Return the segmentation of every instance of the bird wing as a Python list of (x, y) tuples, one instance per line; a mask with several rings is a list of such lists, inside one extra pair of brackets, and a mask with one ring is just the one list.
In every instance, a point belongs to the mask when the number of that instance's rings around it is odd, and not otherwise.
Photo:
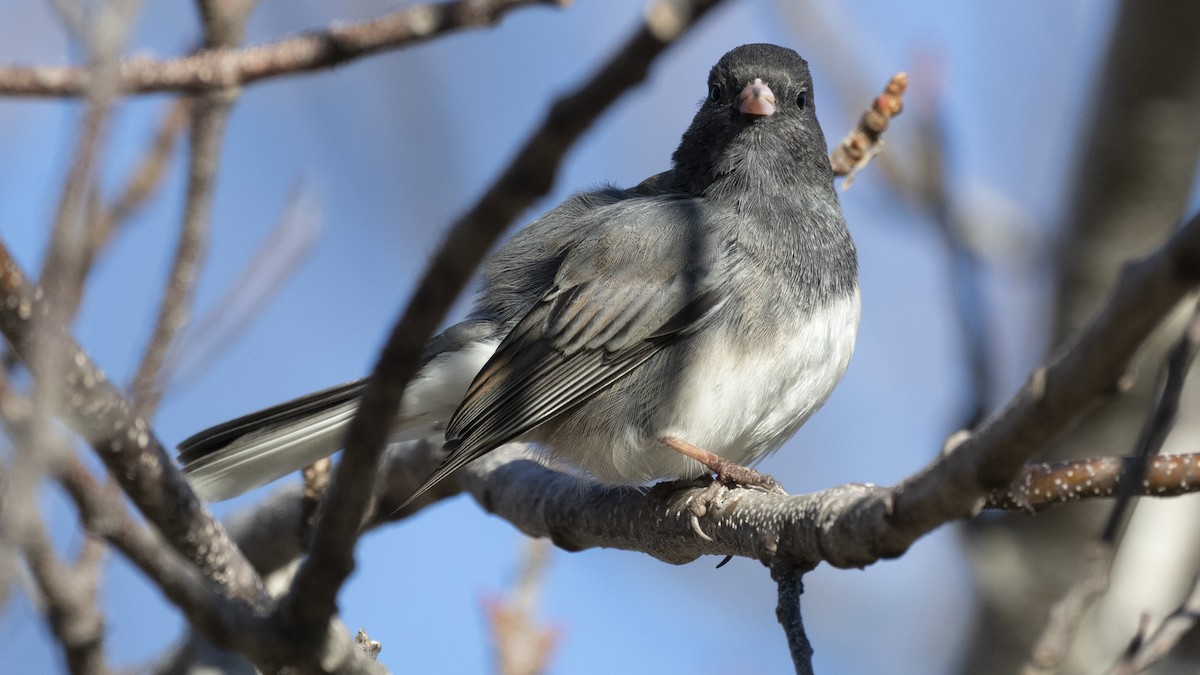
[(563, 257), (552, 286), (508, 334), (474, 380), (447, 428), (446, 437), (451, 454), (413, 497), (470, 461), (594, 397), (703, 322), (724, 299), (715, 264), (717, 253), (695, 199), (655, 197), (629, 200), (604, 208), (591, 233)]

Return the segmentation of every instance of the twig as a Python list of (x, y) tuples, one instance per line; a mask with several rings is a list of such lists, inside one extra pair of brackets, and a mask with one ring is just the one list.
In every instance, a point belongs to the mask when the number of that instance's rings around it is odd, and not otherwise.
[(539, 626), (536, 617), (536, 608), (550, 549), (549, 543), (543, 539), (528, 539), (525, 545), (521, 570), (511, 598), (506, 600), (496, 599), (486, 604), (496, 663), (495, 672), (501, 675), (538, 675), (546, 671), (558, 637), (558, 630)]
[(656, 2), (647, 9), (645, 24), (595, 76), (575, 92), (555, 102), (545, 120), (490, 189), (465, 216), (456, 223), (431, 263), (382, 351), (346, 436), (345, 449), (315, 531), (312, 552), (299, 570), (292, 591), (281, 601), (281, 612), (298, 635), (318, 638), (334, 612), (337, 593), (354, 566), (353, 553), (359, 529), (370, 507), (371, 493), (360, 486), (373, 484), (382, 451), (406, 383), (415, 372), (425, 344), (497, 236), (518, 215), (549, 190), (558, 167), (570, 146), (623, 92), (644, 79), (653, 59), (720, 0), (693, 0), (689, 2)]
[(95, 209), (95, 215), (89, 218), (87, 244), (82, 265), (85, 278), (96, 259), (112, 239), (118, 228), (126, 222), (149, 198), (160, 184), (180, 133), (186, 128), (188, 117), (188, 99), (180, 99), (170, 105), (146, 151), (134, 170), (127, 178), (123, 188), (107, 207)]
[[(186, 322), (205, 247), (211, 214), (213, 190), (228, 116), (239, 94), (236, 87), (202, 93), (190, 105), (190, 146), (187, 194), (179, 240), (151, 338), (140, 362), (132, 386), (132, 398), (135, 414), (151, 419), (162, 394), (163, 366), (180, 330)], [(198, 0), (207, 49), (233, 48), (243, 38), (245, 22), (258, 0), (224, 1)]]
[(286, 278), (297, 270), (301, 261), (311, 250), (321, 226), (320, 205), (299, 188), (295, 188), (272, 231), (210, 311), (195, 322), (182, 338), (175, 353), (176, 360), (168, 362), (165, 367), (170, 376), (171, 391), (178, 392), (179, 387), (185, 386), (198, 369), (209, 367), (217, 356), (260, 315), (262, 309), (283, 285)]
[(852, 183), (855, 176), (882, 148), (881, 134), (887, 129), (891, 118), (899, 114), (903, 107), (903, 96), (908, 84), (908, 77), (906, 73), (901, 72), (894, 75), (886, 86), (883, 93), (874, 100), (871, 106), (864, 112), (855, 128), (840, 142), (831, 155), (831, 162), (835, 176), (841, 176), (845, 178), (842, 185), (843, 190), (848, 189)]
[(42, 610), (63, 653), (70, 672), (78, 675), (108, 673), (103, 651), (104, 617), (97, 607), (95, 587), (87, 577), (79, 575), (59, 558), (47, 536), (40, 517), (34, 512), (24, 515), (24, 530), (21, 534), (22, 546), (27, 564), (44, 604)]
[[(20, 490), (12, 490), (13, 476), (0, 464), (0, 489), (5, 498), (2, 533), (23, 553), (44, 605), (42, 611), (72, 673), (104, 673), (108, 670), (104, 662), (104, 617), (98, 608), (98, 576), (102, 551), (93, 538), (86, 539), (75, 564), (71, 565), (60, 559), (48, 537), (37, 507), (35, 486), (25, 486)], [(19, 457), (39, 452), (57, 458), (71, 455), (67, 449), (49, 453), (45, 447), (32, 447), (30, 443), (47, 438), (47, 433), (34, 434), (35, 412), (30, 402), (13, 391), (5, 374), (0, 371), (0, 423), (11, 440)]]
[(1200, 615), (1200, 578), (1196, 578), (1185, 601), (1149, 636), (1130, 644), (1130, 648), (1107, 675), (1132, 675), (1147, 670), (1172, 651), (1184, 635), (1193, 630)]
[(211, 214), (212, 193), (228, 112), (233, 102), (232, 96), (217, 98), (210, 94), (195, 100), (191, 107), (191, 142), (187, 196), (179, 239), (151, 337), (146, 347), (130, 389), (135, 413), (149, 420), (162, 397), (163, 366), (179, 331), (186, 322), (205, 247)]
[[(1051, 505), (1075, 501), (1113, 497), (1117, 492), (1118, 483), (1131, 471), (1136, 462), (1135, 458), (1127, 457), (1107, 457), (1026, 465), (1010, 486), (1003, 491), (992, 492), (985, 508), (1038, 512)], [(1200, 453), (1176, 455), (1161, 455), (1150, 458), (1141, 481), (1134, 483), (1138, 496), (1159, 497), (1171, 497), (1200, 491)]]
[[(265, 44), (239, 49), (215, 49), (184, 57), (161, 61), (144, 58), (132, 58), (120, 61), (118, 68), (117, 92), (124, 95), (171, 91), (196, 92), (242, 86), (267, 78), (300, 73), (334, 66), (378, 52), (410, 46), (453, 31), (494, 25), (509, 10), (530, 5), (564, 5), (570, 0), (459, 0), (455, 2), (422, 4), (402, 9), (375, 20), (335, 26)], [(92, 77), (85, 69), (72, 66), (0, 67), (0, 96), (76, 97), (85, 94)]]
[(813, 675), (812, 657), (814, 652), (803, 625), (800, 602), (803, 591), (803, 574), (808, 570), (803, 570), (786, 561), (779, 560), (770, 566), (772, 579), (776, 582), (778, 594), (776, 617), (785, 633), (790, 653), (797, 675)]
[(1029, 661), (1022, 669), (1023, 675), (1050, 675), (1057, 672), (1067, 654), (1082, 619), (1095, 602), (1106, 592), (1109, 586), (1111, 567), (1116, 551), (1115, 544), (1102, 540), (1090, 544), (1079, 569), (1079, 574), (1068, 590), (1052, 607), (1046, 623), (1033, 648)]
[(1200, 304), (1195, 304), (1189, 323), (1169, 354), (1159, 389), (1151, 403), (1150, 409), (1136, 445), (1132, 464), (1124, 474), (1117, 490), (1117, 499), (1101, 537), (1104, 542), (1114, 543), (1131, 501), (1143, 485), (1151, 459), (1158, 455), (1177, 418), (1184, 384), (1192, 363), (1200, 346)]

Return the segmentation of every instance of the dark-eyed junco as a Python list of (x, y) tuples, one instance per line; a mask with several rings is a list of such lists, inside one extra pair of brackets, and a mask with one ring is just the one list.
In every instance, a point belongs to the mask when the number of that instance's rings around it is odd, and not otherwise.
[[(706, 467), (661, 443), (664, 438), (679, 438), (737, 464), (752, 464), (781, 445), (827, 398), (849, 364), (860, 314), (855, 248), (843, 221), (823, 135), (813, 107), (812, 83), (806, 62), (790, 49), (754, 43), (731, 50), (710, 71), (707, 96), (674, 153), (672, 168), (629, 190), (611, 187), (576, 194), (513, 236), (486, 264), (474, 314), (430, 341), (422, 369), (406, 390), (395, 430), (395, 439), (444, 436), (449, 456), (413, 497), (465, 464), (507, 442), (524, 438), (542, 449), (553, 465), (569, 466), (604, 484), (642, 484), (655, 479), (698, 477)], [(180, 459), (193, 486), (207, 499), (225, 499), (301, 468), (338, 450), (364, 384), (357, 380), (204, 430), (180, 444)]]

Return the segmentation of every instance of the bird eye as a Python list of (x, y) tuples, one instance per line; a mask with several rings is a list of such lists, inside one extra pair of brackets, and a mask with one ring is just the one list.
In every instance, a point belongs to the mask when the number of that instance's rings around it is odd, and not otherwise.
[(714, 84), (710, 87), (709, 96), (709, 102), (718, 102), (721, 98), (721, 89), (719, 85)]
[(796, 101), (797, 106), (801, 111), (806, 107), (807, 97), (807, 91), (801, 91), (797, 96)]

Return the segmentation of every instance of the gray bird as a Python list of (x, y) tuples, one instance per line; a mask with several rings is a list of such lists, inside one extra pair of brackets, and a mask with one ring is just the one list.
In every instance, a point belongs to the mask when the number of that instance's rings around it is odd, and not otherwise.
[[(554, 466), (566, 466), (604, 484), (640, 485), (656, 479), (699, 477), (707, 467), (662, 443), (664, 438), (681, 439), (739, 465), (751, 465), (779, 447), (826, 400), (851, 360), (860, 312), (856, 252), (842, 217), (824, 138), (813, 107), (812, 84), (807, 64), (795, 51), (772, 45), (750, 44), (729, 51), (710, 71), (707, 96), (672, 156), (673, 167), (629, 190), (610, 187), (576, 194), (516, 234), (487, 261), (475, 310), (468, 320), (447, 329), (428, 344), (421, 369), (404, 393), (393, 440), (445, 436), (447, 457), (409, 500), (471, 461), (512, 440), (532, 441)], [(203, 430), (180, 444), (180, 459), (193, 486), (207, 500), (225, 499), (285, 475), (337, 451), (365, 384), (360, 379)]]

